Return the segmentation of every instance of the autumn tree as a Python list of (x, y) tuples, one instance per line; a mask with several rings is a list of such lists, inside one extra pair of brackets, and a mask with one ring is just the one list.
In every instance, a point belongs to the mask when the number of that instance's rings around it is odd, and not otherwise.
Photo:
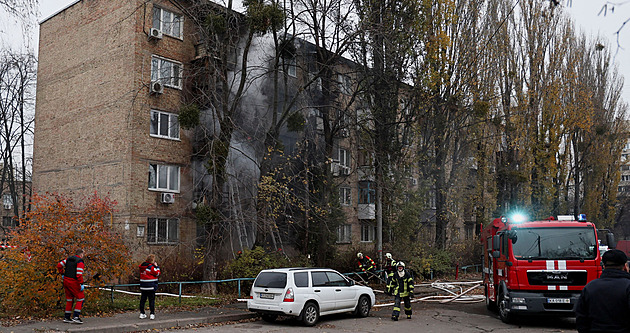
[[(64, 299), (61, 276), (57, 273), (56, 264), (61, 260), (73, 255), (76, 249), (81, 248), (86, 251), (86, 270), (84, 274), (88, 285), (94, 286), (126, 276), (131, 272), (128, 251), (120, 235), (114, 230), (110, 218), (116, 202), (94, 195), (78, 204), (66, 197), (55, 194), (33, 195), (32, 201), (33, 209), (20, 219), (20, 227), (11, 233), (11, 243), (17, 245), (17, 249), (4, 251), (0, 260), (0, 285), (1, 307), (6, 311), (19, 315), (30, 315), (34, 313), (49, 314), (60, 309)], [(87, 289), (87, 297), (94, 302), (101, 296), (97, 289)], [(94, 277), (100, 273), (100, 280)]]

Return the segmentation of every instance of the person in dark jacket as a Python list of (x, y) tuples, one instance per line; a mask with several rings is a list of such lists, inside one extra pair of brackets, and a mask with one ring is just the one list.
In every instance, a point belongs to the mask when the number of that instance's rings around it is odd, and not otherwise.
[(411, 299), (414, 294), (414, 283), (413, 279), (409, 273), (405, 268), (405, 263), (401, 261), (397, 263), (395, 272), (390, 273), (388, 277), (387, 294), (395, 296), (394, 302), (394, 306), (391, 319), (397, 322), (400, 312), (401, 300), (404, 301), (404, 308), (407, 319), (411, 319), (412, 314)]
[[(67, 323), (82, 324), (83, 322), (80, 317), (82, 306), (85, 298), (83, 290), (84, 290), (83, 280), (84, 266), (83, 258), (85, 254), (84, 250), (78, 249), (73, 256), (67, 258), (59, 262), (56, 266), (59, 273), (63, 275), (63, 283), (66, 299), (65, 315), (63, 321)], [(73, 305), (75, 299), (76, 303), (73, 311)]]
[(158, 285), (158, 277), (160, 274), (160, 269), (158, 265), (155, 261), (155, 255), (151, 253), (139, 267), (140, 275), (140, 287), (141, 291), (140, 308), (140, 314), (139, 318), (143, 319), (147, 317), (145, 313), (145, 304), (147, 300), (149, 300), (150, 318), (151, 320), (155, 319), (155, 295)]
[(576, 327), (579, 333), (602, 332), (630, 332), (630, 276), (627, 255), (622, 251), (615, 249), (604, 252), (602, 258), (604, 269), (602, 275), (597, 279), (590, 282), (584, 287), (575, 308), (576, 318)]

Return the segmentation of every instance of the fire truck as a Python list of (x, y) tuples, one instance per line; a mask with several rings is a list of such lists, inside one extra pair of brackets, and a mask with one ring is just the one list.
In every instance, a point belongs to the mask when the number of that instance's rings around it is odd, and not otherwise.
[[(492, 223), (482, 231), (483, 255), (483, 278), (486, 306), (492, 310), (498, 310), (501, 320), (506, 323), (512, 322), (515, 317), (523, 315), (543, 315), (574, 316), (573, 310), (583, 288), (589, 282), (599, 277), (602, 272), (600, 248), (595, 224), (587, 221), (585, 214), (580, 214), (576, 220), (573, 215), (561, 215), (556, 218), (551, 217), (541, 221), (525, 221), (521, 219), (501, 217), (494, 219)], [(609, 231), (605, 237), (609, 248), (614, 248), (614, 236)]]

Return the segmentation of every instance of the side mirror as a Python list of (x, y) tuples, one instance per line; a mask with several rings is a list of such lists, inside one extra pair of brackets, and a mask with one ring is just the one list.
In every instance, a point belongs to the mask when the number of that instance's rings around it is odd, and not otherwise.
[(355, 285), (355, 281), (353, 280), (348, 280), (347, 283), (348, 286), (353, 286)]
[(500, 256), (500, 252), (497, 250), (496, 250), (492, 252), (492, 257), (495, 258), (499, 258)]
[(493, 251), (499, 251), (500, 249), (500, 237), (499, 235), (495, 235), (494, 237), (493, 235)]
[(515, 230), (509, 230), (507, 233), (507, 237), (511, 240), (512, 244), (514, 244), (516, 243), (518, 238), (517, 233)]
[(606, 239), (608, 246), (609, 249), (614, 249), (616, 248), (616, 244), (615, 240), (614, 235), (613, 233), (607, 233), (606, 235)]

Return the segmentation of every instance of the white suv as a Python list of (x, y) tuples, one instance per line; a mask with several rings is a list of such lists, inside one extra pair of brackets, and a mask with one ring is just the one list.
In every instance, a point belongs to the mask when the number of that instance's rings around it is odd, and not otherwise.
[(270, 269), (261, 271), (255, 280), (246, 305), (250, 311), (261, 313), (264, 321), (274, 321), (278, 315), (297, 316), (307, 326), (315, 325), (320, 315), (324, 315), (343, 312), (352, 312), (359, 317), (367, 317), (372, 306), (375, 302), (375, 295), (371, 288), (357, 285), (335, 270), (323, 268), (284, 268), (280, 269)]

